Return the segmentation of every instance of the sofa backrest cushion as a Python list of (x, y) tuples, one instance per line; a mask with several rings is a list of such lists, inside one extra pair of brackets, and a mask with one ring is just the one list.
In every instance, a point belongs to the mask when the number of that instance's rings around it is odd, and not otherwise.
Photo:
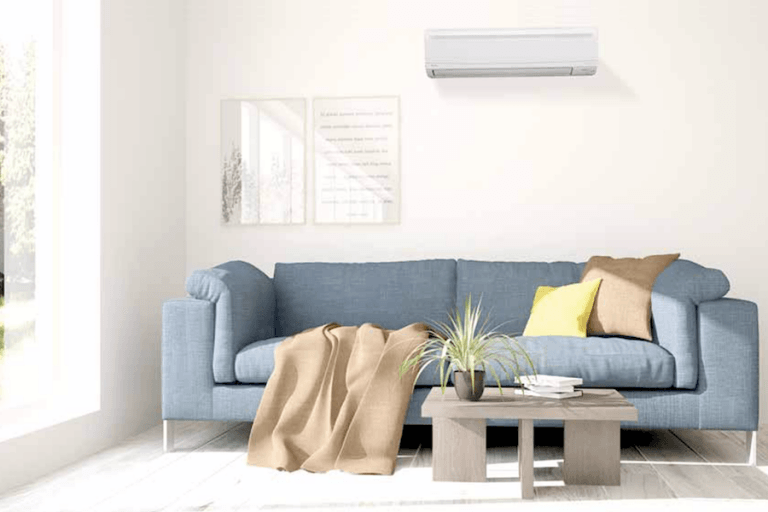
[(467, 296), (471, 295), (474, 304), (482, 299), (482, 312), (489, 315), (489, 326), (507, 334), (516, 335), (522, 334), (529, 317), (535, 292), (539, 286), (551, 286), (556, 287), (578, 282), (584, 265), (568, 262), (545, 263), (541, 262), (495, 262), (459, 260), (457, 266), (457, 285), (456, 308), (462, 307)]
[(415, 322), (444, 321), (456, 302), (456, 262), (452, 260), (424, 260), (418, 261), (372, 263), (279, 263), (275, 265), (274, 282), (276, 297), (276, 336), (288, 336), (330, 322), (346, 325), (359, 325), (368, 321), (388, 329), (397, 329)]

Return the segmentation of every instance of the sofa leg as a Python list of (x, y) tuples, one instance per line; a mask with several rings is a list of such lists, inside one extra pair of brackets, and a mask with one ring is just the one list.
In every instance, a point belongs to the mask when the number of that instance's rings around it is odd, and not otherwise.
[(163, 446), (164, 452), (169, 452), (173, 451), (174, 445), (174, 425), (172, 420), (163, 420)]
[(751, 466), (757, 466), (757, 430), (747, 430), (747, 463)]
[(757, 431), (746, 431), (746, 443), (747, 447), (748, 459), (747, 463), (752, 466), (757, 466)]

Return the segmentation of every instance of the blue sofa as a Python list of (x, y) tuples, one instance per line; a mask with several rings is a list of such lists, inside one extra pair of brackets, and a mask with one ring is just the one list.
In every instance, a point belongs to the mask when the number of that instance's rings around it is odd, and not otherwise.
[[(537, 286), (559, 286), (579, 281), (584, 264), (565, 262), (548, 263), (429, 260), (379, 263), (304, 263), (276, 264), (273, 279), (246, 262), (232, 261), (207, 270), (194, 271), (185, 284), (190, 297), (167, 301), (163, 307), (162, 372), (163, 420), (253, 420), (274, 365), (274, 349), (286, 336), (329, 322), (353, 325), (371, 322), (393, 330), (414, 322), (444, 320), (448, 311), (463, 303), (467, 295), (482, 299), (483, 309), (491, 314), (491, 325), (503, 324), (502, 330), (514, 335), (523, 331)], [(653, 342), (617, 337), (520, 337), (540, 373), (582, 377), (585, 386), (617, 388), (639, 410), (639, 421), (624, 427), (746, 430), (751, 443), (758, 425), (758, 315), (755, 303), (725, 297), (730, 285), (722, 271), (702, 267), (690, 261), (679, 260), (671, 264), (657, 279), (652, 294)], [(430, 420), (421, 416), (420, 407), (438, 376), (427, 370), (417, 382), (405, 423), (426, 425)]]

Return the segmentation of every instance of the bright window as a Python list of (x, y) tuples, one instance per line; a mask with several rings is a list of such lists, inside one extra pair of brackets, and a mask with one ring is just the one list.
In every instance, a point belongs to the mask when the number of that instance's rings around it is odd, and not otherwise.
[(99, 0), (0, 0), (0, 193), (2, 200), (0, 223), (0, 270), (2, 277), (0, 309), (0, 440), (99, 409), (99, 228), (100, 13)]
[(44, 34), (44, 24), (51, 19), (51, 3), (42, 1), (12, 2), (2, 0), (2, 12), (0, 16), (0, 198), (0, 247), (0, 352), (0, 409), (26, 404), (40, 396), (44, 371), (49, 373), (53, 355), (52, 340), (37, 337), (38, 310), (36, 300), (38, 283), (37, 274), (38, 231), (36, 224), (38, 217), (36, 205), (38, 182), (50, 178), (50, 172), (40, 176), (37, 172), (38, 165), (43, 168), (42, 158), (50, 153), (50, 138), (38, 137), (37, 114), (51, 116), (50, 102), (41, 101), (43, 95), (50, 93), (50, 83), (42, 66), (51, 61), (45, 53), (52, 35)]

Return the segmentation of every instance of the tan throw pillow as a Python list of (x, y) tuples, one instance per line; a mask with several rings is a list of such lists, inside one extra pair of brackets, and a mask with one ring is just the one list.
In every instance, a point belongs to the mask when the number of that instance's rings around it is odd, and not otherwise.
[(615, 259), (611, 257), (597, 256), (590, 258), (585, 267), (580, 282), (602, 279), (587, 327), (587, 335), (597, 335), (610, 334), (652, 340), (651, 325), (651, 293), (657, 276), (671, 263), (679, 258), (679, 254), (655, 255), (642, 258), (627, 258)]

